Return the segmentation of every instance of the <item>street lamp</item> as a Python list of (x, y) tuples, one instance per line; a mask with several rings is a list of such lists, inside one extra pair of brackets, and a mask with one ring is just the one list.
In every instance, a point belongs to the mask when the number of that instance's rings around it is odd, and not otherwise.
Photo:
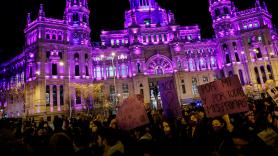
[(115, 53), (113, 52), (111, 53), (112, 57), (112, 61), (113, 73), (114, 89), (114, 94), (116, 95), (113, 96), (115, 103), (116, 106), (117, 104), (117, 97), (118, 99), (117, 95), (116, 82), (116, 77), (115, 66), (114, 61)]

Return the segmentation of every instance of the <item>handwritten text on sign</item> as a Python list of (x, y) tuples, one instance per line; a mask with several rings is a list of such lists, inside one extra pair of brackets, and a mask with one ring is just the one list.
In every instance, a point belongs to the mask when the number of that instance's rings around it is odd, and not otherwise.
[(121, 128), (124, 130), (128, 130), (136, 128), (144, 125), (149, 123), (149, 120), (145, 111), (144, 105), (141, 96), (133, 95), (134, 96), (129, 96), (128, 98), (124, 100), (123, 104), (119, 107), (119, 110), (116, 117), (120, 127)]
[(206, 115), (209, 117), (214, 117), (221, 116), (225, 114), (229, 114), (243, 112), (248, 111), (249, 109), (247, 102), (247, 98), (243, 90), (239, 80), (237, 76), (233, 76), (233, 77), (226, 78), (221, 80), (217, 80), (213, 82), (199, 86), (198, 87), (199, 92), (205, 109)]
[(165, 115), (169, 118), (175, 117), (179, 117), (182, 115), (181, 112), (181, 107), (179, 103), (179, 99), (176, 91), (174, 79), (172, 78), (169, 78), (161, 80), (157, 83), (159, 84), (159, 89), (163, 106), (163, 111), (164, 109)]
[(278, 105), (278, 87), (274, 87), (272, 88), (267, 91), (268, 93), (272, 98), (274, 102)]

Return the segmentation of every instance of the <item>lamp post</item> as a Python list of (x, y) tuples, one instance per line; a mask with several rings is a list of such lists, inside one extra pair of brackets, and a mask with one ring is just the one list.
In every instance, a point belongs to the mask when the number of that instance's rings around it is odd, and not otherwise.
[(113, 51), (111, 55), (112, 55), (112, 60), (113, 74), (113, 80), (114, 88), (114, 92), (115, 96), (114, 94), (113, 98), (114, 103), (115, 101), (114, 106), (117, 105), (118, 99), (117, 100), (118, 97), (116, 83), (116, 76), (115, 67), (114, 60), (115, 54)]

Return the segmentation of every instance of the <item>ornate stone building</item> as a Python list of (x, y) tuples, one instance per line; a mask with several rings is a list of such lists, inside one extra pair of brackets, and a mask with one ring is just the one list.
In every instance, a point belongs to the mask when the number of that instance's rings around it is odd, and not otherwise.
[(92, 43), (90, 38), (89, 13), (88, 5), (86, 0), (66, 0), (66, 6), (63, 19), (55, 19), (46, 17), (42, 4), (37, 18), (32, 21), (28, 13), (25, 32), (26, 38), (26, 44), (21, 54), (13, 59), (1, 65), (0, 70), (1, 105), (10, 117), (25, 116), (36, 116), (61, 114), (69, 115), (70, 110), (79, 110), (94, 108), (94, 100), (90, 97), (85, 99), (82, 95), (84, 90), (76, 88), (76, 84), (84, 85), (104, 83), (104, 93), (108, 93), (111, 101), (115, 100), (119, 102), (131, 94), (144, 94), (144, 103), (150, 103), (153, 108), (161, 107), (157, 83), (161, 78), (170, 77), (175, 78), (178, 95), (182, 104), (186, 104), (198, 99), (197, 86), (219, 78), (237, 74), (243, 86), (251, 86), (255, 90), (263, 89), (268, 79), (278, 83), (278, 57), (277, 33), (272, 24), (272, 16), (269, 12), (265, 3), (262, 4), (257, 0), (254, 8), (242, 11), (238, 11), (234, 3), (229, 0), (209, 0), (209, 10), (211, 14), (216, 38), (206, 39), (201, 38), (199, 25), (181, 26), (176, 23), (174, 14), (163, 9), (153, 0), (130, 0), (130, 10), (125, 12), (125, 22), (123, 30), (107, 31), (101, 31), (101, 43)]

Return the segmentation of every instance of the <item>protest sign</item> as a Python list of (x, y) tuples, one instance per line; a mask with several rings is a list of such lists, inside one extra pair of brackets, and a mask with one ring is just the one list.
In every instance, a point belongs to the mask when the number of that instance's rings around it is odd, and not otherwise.
[(267, 89), (268, 94), (272, 97), (273, 101), (278, 105), (278, 87), (274, 87), (272, 88), (268, 90)]
[(124, 130), (128, 130), (136, 128), (144, 125), (149, 123), (149, 119), (148, 118), (145, 110), (143, 101), (141, 96), (133, 95), (134, 96), (129, 96), (128, 98), (124, 100), (122, 105), (119, 108), (118, 112), (116, 116), (119, 126)]
[(181, 111), (181, 107), (179, 102), (179, 98), (178, 98), (175, 86), (175, 83), (173, 78), (168, 78), (166, 79), (161, 80), (157, 83), (159, 84), (159, 89), (162, 102), (163, 109), (165, 113), (166, 117), (171, 118), (176, 117), (180, 117), (182, 116)]
[(223, 116), (221, 115), (236, 113), (248, 111), (249, 109), (247, 102), (247, 96), (245, 95), (239, 80), (237, 76), (232, 76), (234, 77), (225, 78), (221, 80), (217, 80), (213, 82), (199, 86), (198, 85), (198, 90), (200, 94), (206, 114), (208, 117), (212, 117)]
[(257, 134), (267, 145), (277, 147), (278, 145), (278, 135), (273, 129), (269, 128)]

